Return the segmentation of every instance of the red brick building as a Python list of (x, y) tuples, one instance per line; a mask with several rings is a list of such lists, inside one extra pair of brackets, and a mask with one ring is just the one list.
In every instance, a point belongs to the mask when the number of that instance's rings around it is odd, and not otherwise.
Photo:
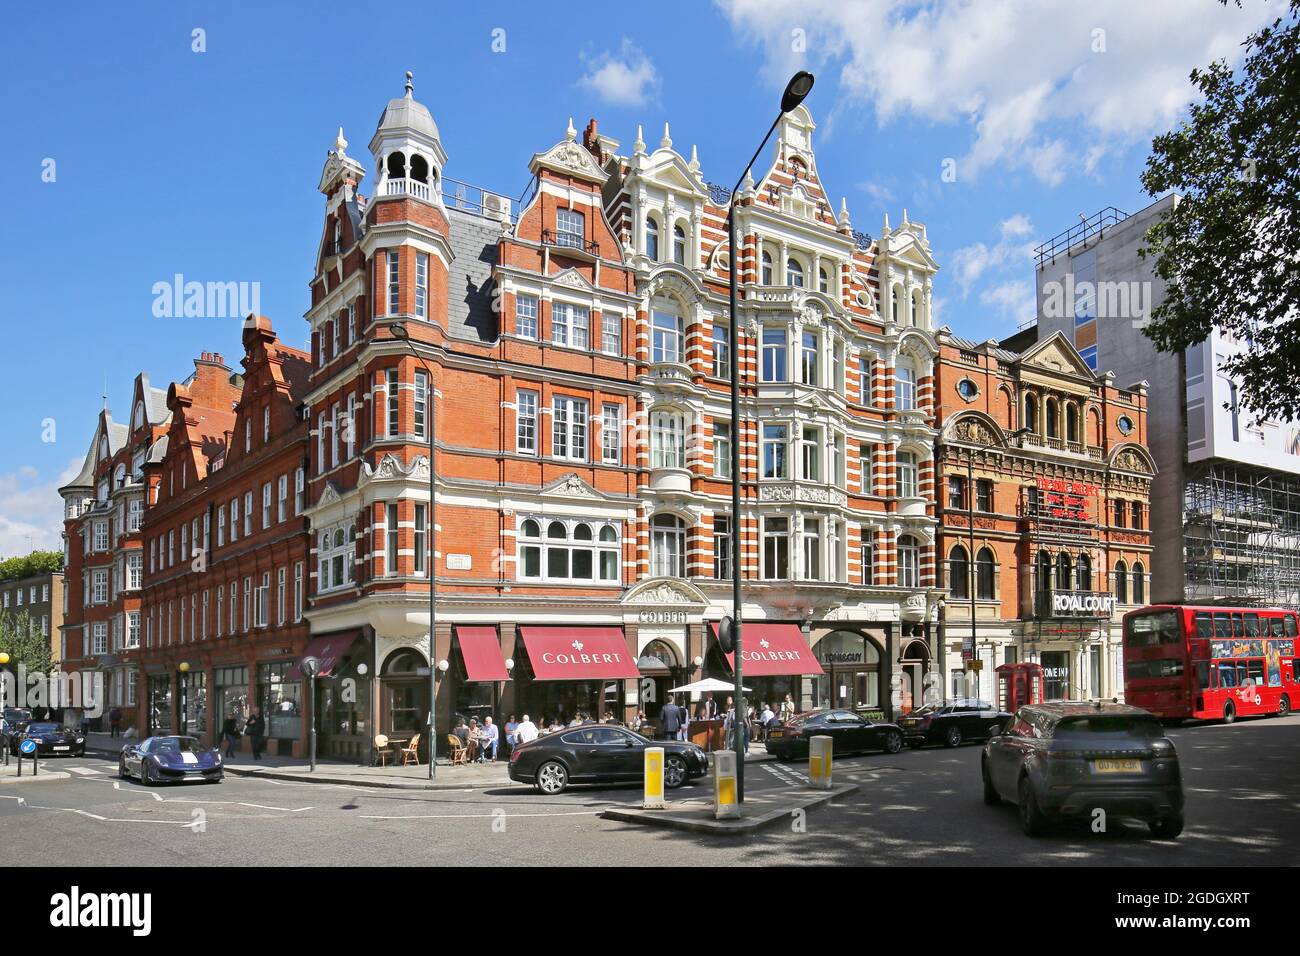
[(266, 317), (249, 316), (244, 325), (242, 372), (233, 374), (220, 355), (208, 352), (195, 361), (195, 374), (168, 391), (169, 431), (144, 469), (157, 494), (142, 528), (148, 557), (143, 597), (144, 637), (138, 656), (145, 683), (139, 696), (138, 721), (150, 733), (188, 733), (214, 743), (228, 718), (241, 728), (255, 705), (266, 717), (271, 752), (303, 754), (305, 706), (298, 681), (289, 674), (308, 640), (304, 615), (309, 540), (303, 518), (308, 428), (301, 408), (309, 373), (309, 355), (280, 342)]
[[(106, 403), (99, 416), (93, 439), (79, 475), (59, 490), (65, 504), (65, 611), (61, 627), (59, 655), (62, 672), (88, 675), (81, 680), (102, 681), (102, 711), (117, 707), (123, 711), (125, 728), (131, 726), (138, 699), (138, 656), (142, 627), (141, 605), (144, 570), (141, 530), (143, 518), (157, 491), (144, 469), (169, 424), (164, 391), (152, 387), (143, 372), (134, 380), (130, 414), (127, 424), (115, 422)], [(107, 727), (107, 722), (97, 718), (91, 725)], [(80, 714), (65, 712), (69, 723)]]
[[(1123, 696), (1120, 616), (1148, 600), (1151, 551), (1149, 536), (1150, 488), (1155, 466), (1147, 448), (1146, 383), (1117, 388), (1110, 373), (1095, 374), (1068, 340), (1058, 333), (1017, 354), (993, 343), (975, 344), (941, 329), (935, 372), (939, 434), (937, 449), (942, 485), (939, 492), (939, 553), (945, 566), (945, 687), (948, 695), (996, 698), (994, 667), (1007, 662), (1036, 661), (1046, 668), (1046, 693), (1051, 699)], [(964, 663), (972, 657), (984, 662), (978, 675)]]
[[(751, 630), (755, 697), (886, 711), (909, 707), (931, 657), (935, 600), (930, 280), (936, 268), (923, 226), (907, 220), (874, 241), (854, 231), (843, 203), (837, 216), (817, 174), (809, 112), (799, 108), (782, 120), (775, 159), (737, 196), (743, 312), (740, 348), (744, 421), (734, 430), (728, 409), (726, 194), (704, 181), (698, 159), (674, 151), (668, 131), (652, 153), (638, 137), (629, 156), (592, 124), (531, 157), (533, 184), (520, 203), (444, 179), (448, 157), (435, 122), (409, 89), (389, 103), (369, 144), (376, 171), (373, 198), (360, 195), (365, 172), (340, 134), (319, 181), (326, 206), (308, 317), (313, 333), (310, 408), (311, 652), (326, 662), (322, 751), (352, 757), (367, 752), (375, 730), (408, 737), (426, 727), (430, 665), (441, 668), (436, 718), (444, 732), (452, 716), (656, 712), (673, 683), (731, 672), (708, 627), (729, 611), (729, 442), (741, 442), (744, 499), (742, 560)], [(437, 629), (429, 652), (429, 534), (436, 534)], [(430, 434), (437, 448), (436, 522), (431, 517), (428, 483)], [(605, 672), (584, 663), (596, 651), (615, 663)]]

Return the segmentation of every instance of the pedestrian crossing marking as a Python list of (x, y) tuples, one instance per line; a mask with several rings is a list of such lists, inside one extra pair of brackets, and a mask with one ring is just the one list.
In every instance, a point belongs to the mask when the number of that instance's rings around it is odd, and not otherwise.
[(103, 771), (88, 767), (81, 767), (73, 766), (68, 768), (71, 772), (83, 775), (99, 775), (103, 773)]

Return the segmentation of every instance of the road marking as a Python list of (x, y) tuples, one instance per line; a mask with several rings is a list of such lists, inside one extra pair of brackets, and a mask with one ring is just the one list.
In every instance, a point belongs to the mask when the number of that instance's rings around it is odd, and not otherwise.
[(70, 766), (68, 769), (74, 773), (82, 775), (100, 775), (104, 772), (93, 768), (85, 767)]
[(592, 811), (570, 811), (514, 814), (506, 813), (448, 814), (406, 815), (358, 815), (365, 819), (388, 820), (423, 819), (472, 819), (496, 817), (516, 818), (537, 817), (558, 817), (584, 815), (600, 816), (604, 809)]

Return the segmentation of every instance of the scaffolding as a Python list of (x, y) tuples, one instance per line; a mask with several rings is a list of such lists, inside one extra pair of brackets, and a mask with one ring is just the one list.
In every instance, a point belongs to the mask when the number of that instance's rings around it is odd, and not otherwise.
[(1300, 476), (1220, 460), (1190, 467), (1184, 493), (1183, 545), (1185, 572), (1185, 598), (1189, 603), (1254, 605), (1300, 609)]

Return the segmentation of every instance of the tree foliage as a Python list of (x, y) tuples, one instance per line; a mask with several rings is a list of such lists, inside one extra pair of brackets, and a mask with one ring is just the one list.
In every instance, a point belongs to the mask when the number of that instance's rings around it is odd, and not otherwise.
[(10, 654), (9, 668), (13, 668), (20, 664), (25, 665), (28, 672), (48, 673), (52, 668), (53, 661), (50, 637), (41, 634), (40, 620), (24, 611), (15, 613), (7, 609), (0, 609), (0, 650)]
[(1190, 74), (1203, 99), (1189, 106), (1189, 116), (1175, 129), (1156, 138), (1142, 177), (1143, 187), (1154, 197), (1174, 190), (1182, 197), (1168, 214), (1148, 231), (1143, 256), (1155, 256), (1155, 273), (1167, 283), (1167, 296), (1154, 310), (1144, 333), (1163, 351), (1179, 351), (1204, 341), (1215, 328), (1242, 346), (1219, 367), (1241, 385), (1243, 405), (1262, 419), (1300, 419), (1300, 0), (1289, 0), (1284, 14), (1245, 40), (1245, 58), (1235, 74), (1222, 59)]
[(62, 571), (64, 564), (64, 554), (60, 551), (41, 551), (37, 550), (25, 555), (0, 560), (0, 581), (21, 579), (45, 573)]

